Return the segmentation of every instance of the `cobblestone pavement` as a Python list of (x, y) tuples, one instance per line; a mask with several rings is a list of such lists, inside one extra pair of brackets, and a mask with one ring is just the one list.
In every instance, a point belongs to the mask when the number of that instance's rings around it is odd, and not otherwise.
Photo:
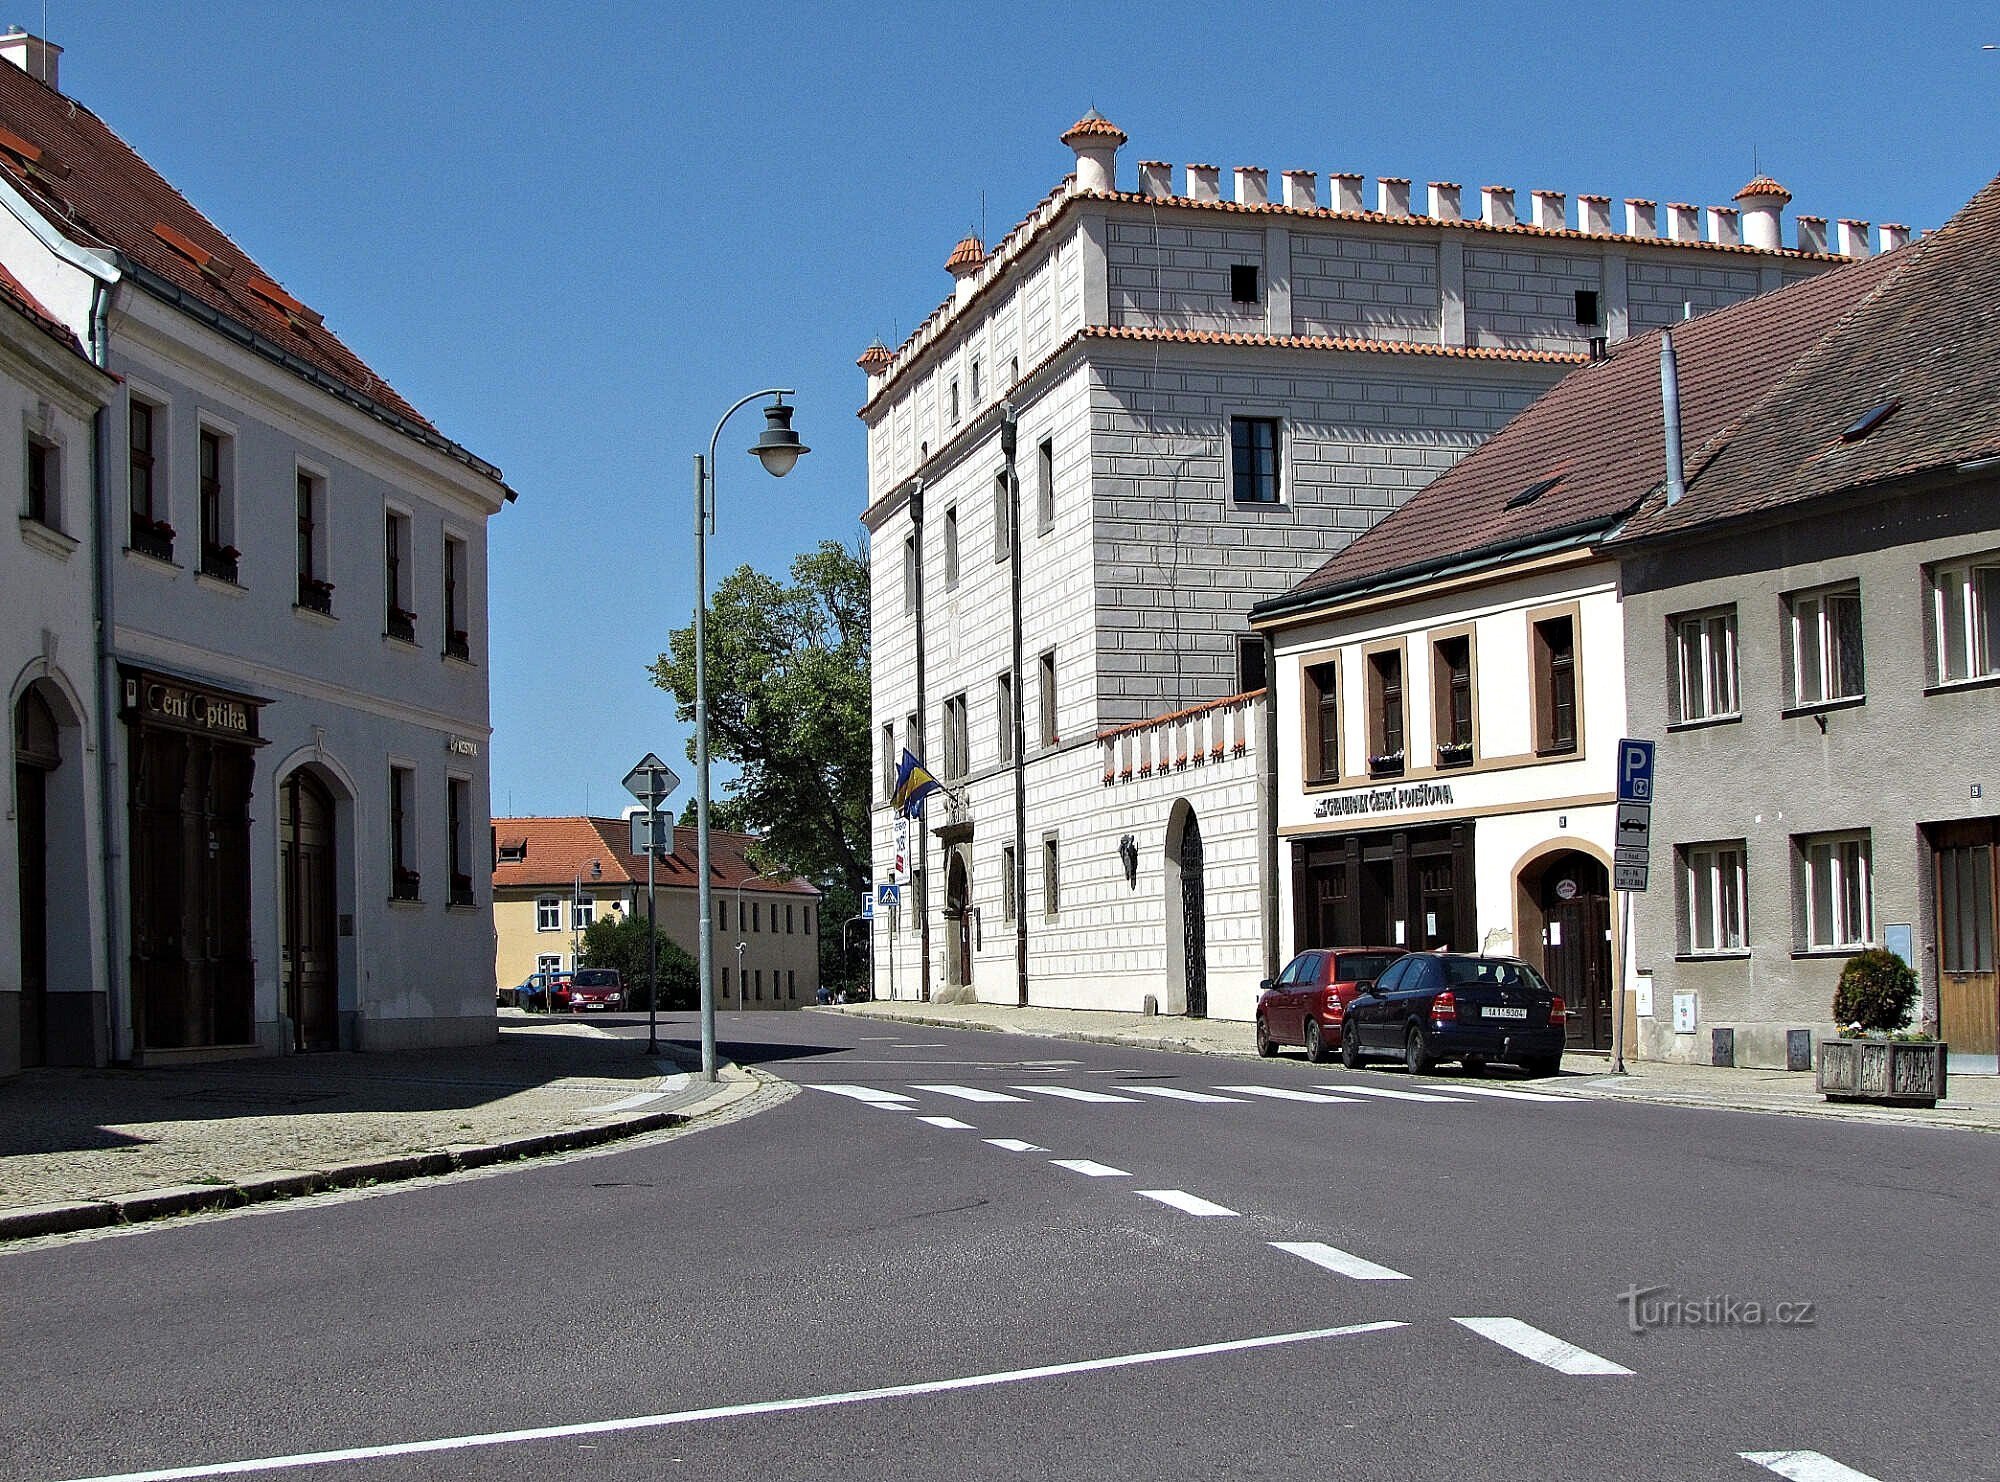
[[(1815, 1090), (1813, 1073), (1652, 1062), (1629, 1062), (1626, 1073), (1612, 1076), (1608, 1056), (1571, 1053), (1565, 1056), (1563, 1076), (1538, 1086), (1580, 1096), (1726, 1109), (1835, 1117), (1852, 1120), (2000, 1131), (2000, 1077), (1957, 1076), (1947, 1079), (1948, 1098), (1932, 1110), (1829, 1103)], [(1137, 1047), (1254, 1058), (1252, 1026), (1247, 1022), (1042, 1007), (879, 1001), (809, 1010), (958, 1028), (981, 1029)]]

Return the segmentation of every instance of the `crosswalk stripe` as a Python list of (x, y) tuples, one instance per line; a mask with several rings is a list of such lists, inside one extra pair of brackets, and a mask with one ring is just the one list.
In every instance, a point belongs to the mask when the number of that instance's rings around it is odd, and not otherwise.
[(946, 1116), (923, 1116), (915, 1119), (921, 1122), (937, 1127), (952, 1130), (974, 1130), (971, 1125), (960, 1120)]
[(1172, 1087), (1148, 1086), (1129, 1086), (1124, 1089), (1141, 1094), (1183, 1101), (1210, 1104), (1243, 1104), (1239, 1098), (1224, 1096)]
[(1052, 1164), (1093, 1178), (1122, 1177), (1131, 1176), (1125, 1171), (1086, 1159), (1051, 1159)]
[(915, 1084), (912, 1089), (936, 1093), (972, 1102), (989, 1103), (1022, 1102), (1025, 1098), (987, 1089), (949, 1084)]
[(1406, 1274), (1319, 1242), (1270, 1242), (1275, 1248), (1298, 1256), (1335, 1273), (1359, 1280), (1410, 1280)]
[(983, 1140), (989, 1144), (1006, 1151), (1015, 1152), (1046, 1151), (1046, 1149), (1022, 1140), (1009, 1138), (991, 1138)]
[(1396, 1100), (1446, 1104), (1453, 1104), (1456, 1099), (1450, 1096), (1344, 1083), (1328, 1084), (1322, 1088), (1347, 1094)]
[(1794, 1482), (1878, 1482), (1873, 1477), (1837, 1462), (1816, 1451), (1784, 1451), (1780, 1452), (1750, 1452), (1738, 1453), (1743, 1459)]
[(916, 1098), (900, 1093), (879, 1088), (858, 1085), (825, 1083), (814, 1087), (825, 1092), (869, 1103), (912, 1103)]
[(1137, 1191), (1141, 1196), (1170, 1206), (1196, 1216), (1215, 1216), (1238, 1217), (1238, 1212), (1181, 1190), (1171, 1189)]
[(1095, 1103), (1133, 1102), (1131, 1097), (1053, 1085), (1015, 1086), (1010, 1089), (1082, 1102)]
[(1488, 1096), (1496, 1098), (1555, 1103), (1572, 1103), (1576, 1098), (1487, 1086), (1453, 1085), (1449, 1089), (1457, 1094)]
[(1454, 1322), (1532, 1361), (1566, 1374), (1577, 1376), (1631, 1376), (1633, 1371), (1536, 1328), (1519, 1319), (1506, 1317), (1454, 1317)]
[(1244, 1084), (1219, 1086), (1220, 1090), (1279, 1100), (1325, 1104), (1334, 1104), (1352, 1101), (1348, 1097), (1284, 1088)]

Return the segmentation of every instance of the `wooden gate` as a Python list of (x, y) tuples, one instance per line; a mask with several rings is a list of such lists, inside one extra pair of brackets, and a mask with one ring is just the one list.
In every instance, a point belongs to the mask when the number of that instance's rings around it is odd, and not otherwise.
[(300, 1051), (329, 1050), (338, 1046), (338, 985), (334, 874), (336, 850), (334, 800), (325, 786), (304, 770), (293, 773), (281, 787), (279, 828), (282, 881), (280, 968), (287, 1014), (292, 1022), (293, 1048)]

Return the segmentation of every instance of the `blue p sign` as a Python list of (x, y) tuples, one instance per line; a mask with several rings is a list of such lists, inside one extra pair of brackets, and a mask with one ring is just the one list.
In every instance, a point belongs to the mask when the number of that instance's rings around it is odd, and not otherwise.
[(1617, 796), (1621, 802), (1653, 803), (1654, 741), (1628, 739), (1619, 741), (1618, 785)]

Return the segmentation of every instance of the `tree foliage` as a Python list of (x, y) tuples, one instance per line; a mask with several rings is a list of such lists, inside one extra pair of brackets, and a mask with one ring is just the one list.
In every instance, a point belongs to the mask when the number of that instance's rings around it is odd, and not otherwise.
[(1883, 948), (1869, 948), (1850, 958), (1844, 966), (1838, 984), (1833, 1007), (1835, 1020), (1843, 1025), (1858, 1024), (1864, 1032), (1885, 1033), (1901, 1029), (1909, 1020), (1918, 992), (1918, 981), (1914, 972), (1901, 958)]
[[(631, 1008), (650, 1007), (648, 988), (648, 929), (644, 914), (616, 912), (599, 917), (583, 932), (579, 966), (618, 969)], [(694, 1007), (698, 996), (697, 968), (692, 956), (663, 934), (657, 944), (661, 1009), (682, 1009)]]

